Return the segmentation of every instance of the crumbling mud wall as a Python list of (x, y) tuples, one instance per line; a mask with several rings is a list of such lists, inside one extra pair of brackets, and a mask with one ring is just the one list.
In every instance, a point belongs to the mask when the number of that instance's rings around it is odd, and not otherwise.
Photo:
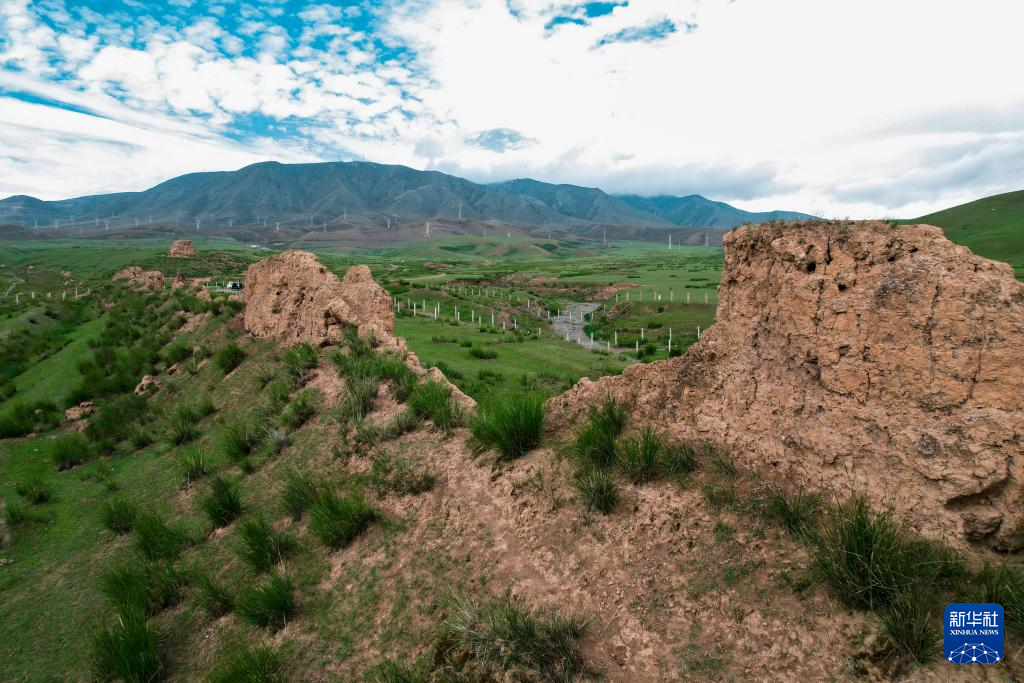
[(424, 370), (416, 356), (407, 349), (404, 339), (394, 336), (394, 316), (391, 297), (373, 278), (369, 267), (361, 265), (351, 267), (341, 279), (319, 262), (314, 254), (301, 251), (287, 251), (251, 265), (246, 272), (244, 295), (245, 307), (244, 322), (246, 331), (254, 336), (275, 338), (294, 343), (305, 341), (318, 346), (340, 342), (347, 331), (354, 328), (360, 336), (376, 338), (380, 349), (393, 351), (403, 356), (410, 367), (422, 377), (428, 376), (451, 385), (454, 399), (467, 409), (475, 408), (475, 402), (450, 383), (438, 369)]
[(197, 251), (191, 240), (182, 239), (178, 239), (173, 241), (169, 249), (168, 256), (172, 258), (189, 258), (196, 255)]
[(121, 270), (112, 277), (112, 281), (123, 280), (128, 280), (135, 286), (141, 289), (152, 291), (163, 290), (165, 281), (162, 271), (156, 270), (145, 271), (140, 266), (131, 266)]
[(890, 506), (923, 534), (946, 538), (959, 545), (981, 544), (1008, 551), (1024, 548), (1024, 288), (1007, 264), (990, 261), (946, 240), (940, 228), (922, 225), (892, 227), (885, 223), (812, 223), (743, 227), (727, 234), (717, 321), (682, 358), (628, 367), (622, 376), (583, 381), (548, 405), (556, 424), (570, 425), (606, 393), (628, 400), (637, 417), (658, 423), (680, 439), (704, 439), (729, 446), (738, 460), (771, 476), (779, 484), (837, 495), (862, 492), (877, 506)]

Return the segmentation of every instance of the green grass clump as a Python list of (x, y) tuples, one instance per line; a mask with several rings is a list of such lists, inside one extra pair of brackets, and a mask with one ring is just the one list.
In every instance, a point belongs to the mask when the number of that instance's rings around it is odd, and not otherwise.
[(245, 352), (234, 342), (229, 342), (214, 354), (212, 361), (219, 370), (226, 375), (236, 368), (241, 364), (245, 357)]
[(81, 465), (91, 458), (90, 446), (85, 436), (81, 434), (76, 433), (61, 436), (54, 440), (51, 447), (51, 457), (58, 471), (66, 470)]
[(42, 522), (46, 520), (44, 516), (38, 512), (32, 509), (22, 501), (18, 500), (8, 500), (4, 507), (4, 519), (7, 525), (12, 528), (18, 528), (30, 523), (37, 522)]
[(240, 488), (237, 482), (217, 476), (210, 481), (210, 487), (207, 497), (203, 499), (202, 504), (203, 510), (215, 527), (223, 527), (235, 520), (242, 513), (242, 505)]
[(761, 515), (766, 519), (779, 522), (792, 534), (799, 537), (812, 530), (817, 518), (817, 513), (821, 505), (820, 497), (800, 491), (794, 496), (789, 496), (779, 489), (770, 488), (760, 506)]
[(48, 482), (42, 473), (36, 472), (17, 482), (15, 488), (16, 492), (28, 502), (32, 504), (39, 504), (44, 503), (50, 500), (52, 495), (52, 490)]
[(175, 465), (183, 481), (184, 485), (187, 485), (202, 478), (208, 471), (205, 451), (201, 445), (197, 444), (193, 444), (192, 446), (181, 449), (176, 458)]
[(380, 354), (375, 361), (376, 373), (383, 379), (390, 381), (392, 391), (397, 401), (402, 402), (406, 401), (416, 385), (417, 379), (415, 373), (411, 370), (403, 359), (392, 354)]
[(155, 629), (147, 623), (145, 614), (137, 610), (131, 610), (127, 612), (118, 613), (113, 623), (100, 629), (93, 639), (91, 661), (92, 672), (97, 679), (105, 681), (116, 679), (132, 683), (143, 683), (156, 680), (162, 675), (163, 667), (158, 649), (158, 638)]
[(289, 428), (293, 430), (298, 429), (316, 413), (318, 409), (320, 400), (320, 393), (315, 390), (304, 390), (299, 392), (296, 396), (286, 407), (281, 417), (282, 422)]
[(207, 683), (284, 683), (287, 679), (285, 658), (281, 652), (269, 646), (251, 646), (242, 648), (233, 648), (211, 673)]
[(237, 611), (240, 616), (252, 624), (274, 631), (281, 629), (286, 625), (288, 619), (293, 616), (297, 609), (294, 597), (294, 587), (290, 578), (276, 575), (264, 583), (249, 589), (242, 594), (237, 603)]
[(169, 564), (160, 562), (143, 562), (133, 561), (111, 568), (100, 575), (99, 590), (112, 606), (123, 612), (134, 609), (143, 611), (147, 616), (152, 616), (179, 603), (182, 597), (182, 589), (185, 583), (184, 577)]
[(715, 482), (706, 482), (703, 487), (703, 492), (705, 497), (711, 506), (717, 510), (725, 508), (730, 508), (736, 504), (736, 496), (735, 489), (730, 485), (725, 485)]
[(262, 432), (252, 419), (236, 418), (226, 419), (217, 435), (216, 442), (219, 448), (230, 461), (237, 462), (246, 458), (258, 447), (262, 440)]
[(310, 371), (319, 364), (319, 358), (317, 350), (310, 343), (302, 342), (286, 352), (284, 356), (284, 369), (294, 384), (300, 383), (306, 378)]
[(626, 408), (609, 396), (605, 396), (600, 408), (591, 407), (588, 414), (588, 423), (577, 433), (574, 445), (575, 452), (581, 460), (599, 468), (609, 468), (617, 461), (617, 449), (616, 440), (625, 426), (626, 416)]
[(42, 431), (57, 425), (62, 413), (52, 401), (39, 401), (18, 403), (7, 408), (0, 416), (0, 438), (8, 438), (19, 437), (37, 431)]
[(113, 498), (103, 503), (100, 508), (101, 519), (104, 527), (111, 532), (117, 535), (126, 534), (133, 530), (139, 512), (137, 506), (123, 498)]
[(595, 677), (599, 672), (586, 664), (579, 642), (586, 630), (586, 622), (573, 617), (563, 617), (556, 613), (531, 610), (514, 600), (504, 600), (481, 606), (461, 599), (456, 603), (443, 625), (443, 641), (449, 649), (449, 661), (456, 661), (461, 657), (467, 657), (486, 670), (495, 680), (508, 676), (513, 680), (566, 681)]
[(381, 517), (380, 513), (357, 492), (352, 492), (342, 497), (329, 490), (321, 491), (311, 509), (309, 527), (311, 532), (327, 547), (336, 550), (348, 545), (371, 525)]
[(371, 484), (378, 495), (382, 496), (388, 493), (393, 493), (400, 496), (409, 495), (417, 495), (430, 490), (436, 485), (436, 477), (424, 468), (415, 468), (403, 459), (389, 457), (388, 453), (383, 453), (373, 458), (371, 469)]
[(373, 399), (377, 396), (379, 389), (378, 379), (357, 375), (346, 378), (348, 412), (359, 419), (364, 416), (372, 410)]
[(589, 509), (596, 510), (604, 514), (608, 514), (613, 511), (619, 500), (619, 485), (605, 469), (587, 469), (578, 471), (574, 479), (574, 485), (580, 494), (585, 506)]
[(1024, 636), (1024, 578), (1021, 571), (1007, 564), (993, 565), (987, 561), (974, 579), (975, 587), (970, 601), (982, 603), (996, 603), (1003, 606), (1006, 628), (1020, 636)]
[(169, 525), (161, 516), (153, 512), (141, 511), (136, 514), (133, 527), (136, 537), (136, 547), (146, 557), (152, 560), (175, 560), (189, 543), (188, 535), (178, 527)]
[(469, 427), (477, 449), (494, 448), (500, 455), (502, 460), (510, 460), (518, 458), (540, 443), (545, 417), (542, 397), (533, 393), (522, 396), (511, 396), (481, 406), (476, 415), (470, 422)]
[(196, 603), (212, 618), (218, 618), (233, 611), (235, 606), (234, 599), (228, 590), (207, 573), (200, 573), (193, 579), (197, 590)]
[(194, 407), (189, 405), (179, 405), (172, 413), (168, 420), (168, 433), (167, 440), (174, 445), (180, 445), (193, 440), (201, 434), (196, 423), (201, 418)]
[(931, 589), (918, 583), (897, 595), (879, 614), (879, 618), (884, 636), (900, 650), (906, 653), (919, 664), (924, 664), (931, 660), (941, 650), (940, 646), (942, 638), (939, 632), (933, 625), (933, 617), (937, 610), (934, 596), (927, 593)]
[(453, 404), (451, 398), (452, 388), (435, 381), (428, 381), (415, 387), (409, 397), (409, 407), (419, 420), (430, 419), (437, 429), (447, 431), (457, 426), (460, 422), (459, 412)]
[(286, 470), (284, 477), (285, 481), (281, 496), (285, 510), (296, 520), (301, 519), (304, 514), (313, 504), (317, 498), (317, 491), (311, 475), (300, 473), (294, 470)]
[(652, 428), (646, 427), (638, 437), (625, 440), (618, 450), (617, 458), (619, 467), (629, 480), (635, 484), (642, 484), (651, 481), (667, 474), (666, 450), (662, 438)]
[(176, 341), (166, 347), (163, 353), (164, 362), (168, 366), (181, 362), (192, 356), (193, 350), (191, 346), (180, 341)]
[(127, 439), (133, 450), (138, 451), (154, 443), (152, 431), (148, 428), (139, 424), (132, 424), (127, 431)]
[(240, 556), (250, 567), (259, 572), (269, 571), (274, 565), (281, 561), (294, 546), (294, 539), (286, 533), (275, 531), (264, 517), (242, 520), (238, 526), (238, 535), (241, 541)]
[(495, 359), (499, 356), (496, 351), (489, 349), (484, 349), (477, 347), (473, 347), (469, 349), (469, 353), (472, 357), (483, 360), (491, 360)]

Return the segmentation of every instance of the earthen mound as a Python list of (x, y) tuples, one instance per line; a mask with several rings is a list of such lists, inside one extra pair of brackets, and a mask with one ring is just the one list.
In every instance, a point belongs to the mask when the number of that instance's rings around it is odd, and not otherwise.
[[(342, 280), (319, 262), (314, 254), (301, 251), (288, 251), (251, 265), (246, 274), (244, 294), (245, 307), (244, 322), (246, 331), (254, 336), (275, 338), (294, 343), (302, 341), (322, 345), (340, 342), (348, 330), (355, 329), (361, 337), (375, 338), (381, 350), (398, 352), (420, 377), (428, 376), (415, 355), (409, 352), (403, 339), (394, 336), (394, 316), (391, 297), (373, 278), (369, 267), (361, 265), (351, 267)], [(467, 408), (475, 407), (475, 402), (451, 384), (454, 399)]]
[(940, 229), (925, 225), (892, 227), (883, 223), (816, 223), (745, 227), (727, 234), (716, 324), (681, 358), (627, 368), (622, 376), (582, 382), (549, 404), (555, 424), (570, 424), (606, 393), (628, 400), (636, 416), (663, 425), (673, 437), (727, 444), (739, 460), (769, 475), (780, 484), (833, 494), (864, 493), (874, 505), (890, 507), (921, 532), (962, 545), (975, 542), (1008, 551), (1024, 547), (1024, 290), (1008, 265), (981, 258), (945, 239)]
[(192, 240), (179, 239), (173, 241), (168, 253), (168, 256), (174, 258), (189, 258), (196, 255), (197, 251), (191, 241)]
[(139, 288), (153, 291), (162, 290), (164, 287), (164, 274), (158, 270), (144, 271), (140, 266), (130, 266), (116, 273), (112, 278), (113, 281), (126, 279)]

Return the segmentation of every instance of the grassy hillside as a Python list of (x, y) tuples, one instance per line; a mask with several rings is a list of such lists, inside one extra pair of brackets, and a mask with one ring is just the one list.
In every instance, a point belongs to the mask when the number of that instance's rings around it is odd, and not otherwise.
[(969, 247), (974, 253), (993, 259), (1006, 261), (1013, 266), (1018, 278), (1024, 277), (1024, 190), (989, 197), (924, 216), (907, 222), (931, 224), (942, 228), (951, 241)]

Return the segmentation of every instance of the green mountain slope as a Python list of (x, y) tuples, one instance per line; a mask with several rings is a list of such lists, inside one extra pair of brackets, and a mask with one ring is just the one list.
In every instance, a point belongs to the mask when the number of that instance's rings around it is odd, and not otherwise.
[(908, 222), (931, 224), (942, 228), (949, 240), (968, 247), (977, 254), (993, 259), (1009, 262), (1014, 268), (1019, 278), (1024, 276), (1024, 191), (1016, 191), (981, 199), (924, 216)]

